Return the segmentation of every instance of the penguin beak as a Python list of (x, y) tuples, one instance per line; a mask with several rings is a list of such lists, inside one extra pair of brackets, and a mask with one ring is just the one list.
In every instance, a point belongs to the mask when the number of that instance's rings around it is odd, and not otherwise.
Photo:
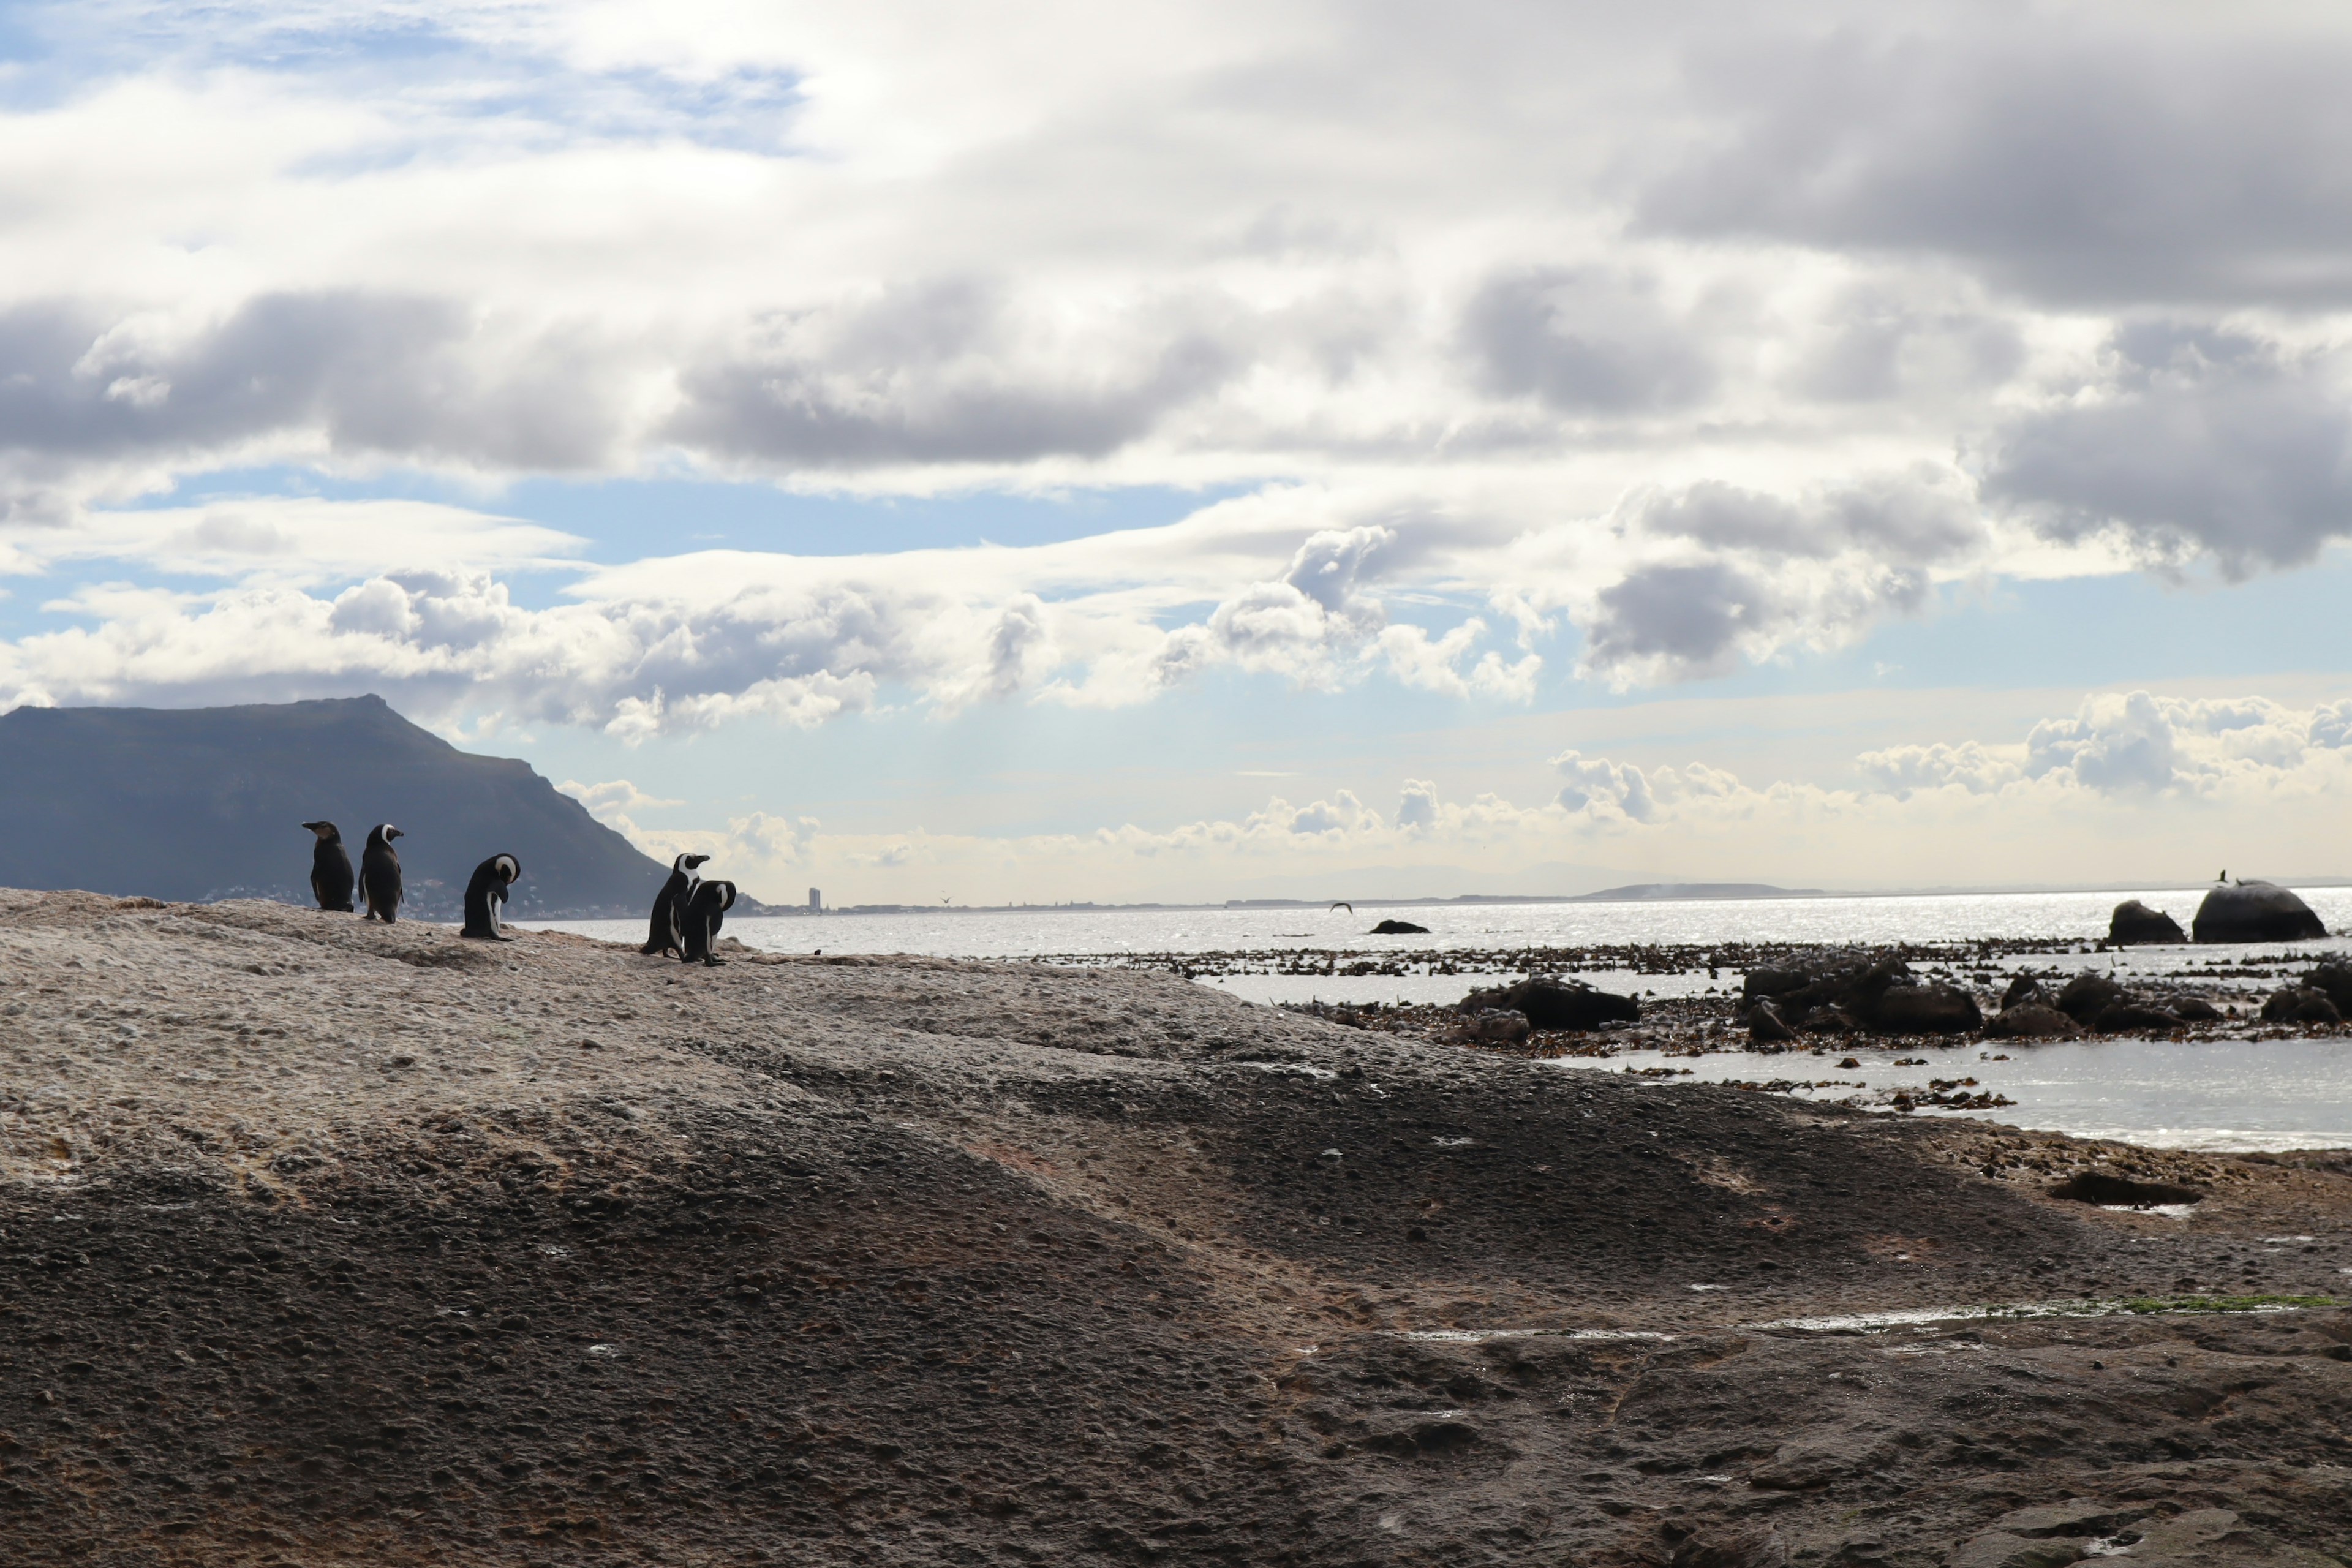
[(404, 837), (404, 831), (394, 828), (386, 833), (387, 840)]

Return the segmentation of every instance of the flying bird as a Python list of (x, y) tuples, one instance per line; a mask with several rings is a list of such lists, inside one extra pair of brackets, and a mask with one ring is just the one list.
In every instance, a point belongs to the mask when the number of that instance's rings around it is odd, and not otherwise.
[(1352, 916), (1355, 912), (1352, 908), (1352, 904), (1345, 901), (1336, 901), (1329, 907), (1334, 910), (1346, 908)]

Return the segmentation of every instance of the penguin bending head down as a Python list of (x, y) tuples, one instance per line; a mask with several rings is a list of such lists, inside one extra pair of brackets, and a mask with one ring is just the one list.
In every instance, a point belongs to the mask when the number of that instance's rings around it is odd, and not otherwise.
[(404, 892), (400, 863), (390, 841), (404, 835), (395, 826), (386, 822), (372, 829), (364, 844), (360, 870), (361, 891), (365, 904), (365, 917), (394, 924)]
[(694, 869), (710, 859), (709, 855), (680, 854), (674, 859), (672, 872), (657, 896), (652, 910), (648, 936), (640, 952), (645, 954), (665, 953), (676, 951), (678, 945), (677, 928), (685, 905), (698, 880)]
[(300, 824), (316, 836), (310, 885), (320, 910), (353, 913), (355, 880), (352, 866), (335, 823), (320, 820)]
[(501, 853), (487, 859), (475, 868), (465, 891), (463, 937), (497, 941), (511, 941), (501, 933), (501, 913), (508, 898), (508, 889), (522, 875), (519, 861), (513, 855)]
[(712, 951), (723, 922), (723, 916), (736, 900), (736, 887), (731, 881), (722, 880), (699, 881), (681, 914), (678, 936), (679, 955), (686, 963), (699, 963), (707, 966), (720, 966), (725, 961), (717, 958)]

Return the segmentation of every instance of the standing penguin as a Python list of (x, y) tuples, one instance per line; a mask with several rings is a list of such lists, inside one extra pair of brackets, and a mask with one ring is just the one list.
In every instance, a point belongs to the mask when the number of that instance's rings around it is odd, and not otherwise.
[(316, 835), (310, 885), (320, 910), (354, 913), (353, 898), (355, 880), (352, 866), (335, 823), (320, 820), (300, 825)]
[(678, 935), (678, 952), (684, 962), (719, 967), (725, 962), (714, 956), (713, 950), (726, 912), (736, 900), (736, 887), (730, 880), (699, 881), (683, 910)]
[(513, 855), (501, 853), (487, 859), (474, 869), (464, 896), (464, 923), (460, 936), (492, 941), (510, 941), (501, 933), (501, 910), (508, 899), (508, 889), (522, 875), (519, 861)]
[(399, 859), (390, 841), (404, 835), (389, 822), (373, 827), (364, 844), (360, 870), (360, 883), (368, 918), (394, 924), (404, 893)]
[(708, 855), (680, 854), (674, 859), (672, 872), (656, 900), (651, 914), (648, 936), (640, 952), (646, 954), (665, 953), (677, 949), (677, 921), (698, 879), (693, 870), (710, 858)]

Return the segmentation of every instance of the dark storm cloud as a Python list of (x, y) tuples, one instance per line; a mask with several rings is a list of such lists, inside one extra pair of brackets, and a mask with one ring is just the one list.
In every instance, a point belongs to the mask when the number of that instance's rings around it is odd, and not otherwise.
[(2154, 323), (2121, 330), (2113, 340), (2109, 380), (2095, 395), (2020, 418), (1998, 431), (1980, 488), (1987, 501), (2015, 507), (2053, 538), (2074, 541), (2118, 525), (2159, 555), (2208, 552), (2231, 573), (2308, 563), (2326, 542), (2352, 531), (2352, 418), (2336, 367), (2325, 359), (2294, 356), (2248, 335)]
[(51, 466), (74, 459), (198, 455), (247, 442), (318, 431), (336, 452), (562, 468), (598, 461), (612, 441), (613, 423), (593, 391), (583, 392), (573, 353), (544, 340), (502, 354), (495, 375), (477, 370), (471, 350), (478, 334), (469, 312), (445, 300), (343, 291), (263, 295), (185, 342), (150, 343), (89, 307), (54, 301), (20, 305), (0, 314), (0, 445)]
[(1821, 559), (1858, 548), (1877, 561), (1913, 567), (1962, 556), (1982, 544), (1985, 531), (1974, 508), (1959, 496), (1895, 476), (1808, 496), (1801, 502), (1716, 481), (1704, 481), (1680, 490), (1653, 493), (1629, 510), (1645, 533), (1685, 539), (1721, 550), (1748, 552), (1763, 560)]
[(1102, 457), (1148, 434), (1171, 412), (1213, 391), (1242, 368), (1243, 357), (1216, 332), (1193, 322), (1144, 320), (1107, 327), (1095, 341), (1060, 342), (1015, 318), (1001, 290), (961, 281), (894, 291), (865, 309), (810, 313), (780, 322), (758, 350), (689, 368), (680, 378), (684, 402), (666, 433), (679, 443), (723, 457), (824, 468), (847, 468), (922, 462), (1014, 462), (1055, 456)]
[(1633, 414), (1687, 406), (1713, 389), (1715, 369), (1698, 350), (1694, 333), (1664, 307), (1648, 280), (1595, 268), (1541, 269), (1493, 279), (1475, 295), (1463, 316), (1462, 339), (1486, 390), (1511, 396), (1532, 395), (1561, 412), (1599, 415)]
[(1825, 247), (1941, 253), (1960, 258), (2006, 284), (2064, 301), (2110, 302), (2191, 298), (2287, 302), (2352, 298), (2352, 52), (2332, 38), (2265, 37), (2252, 26), (2225, 39), (2190, 26), (2165, 32), (2134, 22), (2105, 36), (2077, 25), (1872, 40), (1843, 31), (1820, 43), (1752, 42), (1707, 56), (1691, 76), (1694, 111), (1710, 124), (1695, 148), (1648, 185), (1638, 203), (1641, 220), (1653, 230), (1706, 237), (1755, 236)]

